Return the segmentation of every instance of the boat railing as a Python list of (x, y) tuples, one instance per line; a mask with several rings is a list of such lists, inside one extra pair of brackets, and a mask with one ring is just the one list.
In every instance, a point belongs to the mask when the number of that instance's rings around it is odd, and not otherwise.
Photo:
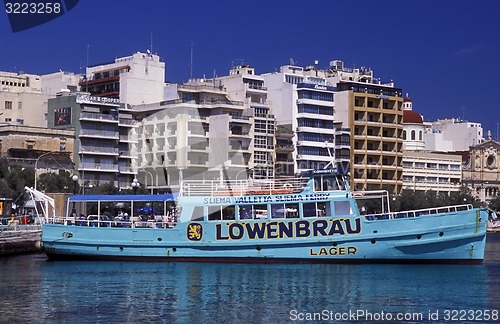
[(23, 215), (19, 216), (0, 218), (0, 238), (6, 237), (17, 236), (21, 236), (27, 234), (37, 233), (41, 231), (40, 219), (36, 218), (32, 215)]
[(80, 219), (77, 217), (54, 217), (48, 219), (48, 223), (53, 224), (57, 224), (69, 226), (99, 227), (112, 227), (135, 228), (172, 228), (177, 225), (177, 221), (173, 220), (161, 219), (162, 220), (154, 219), (143, 220), (139, 217), (131, 217), (127, 220), (113, 220), (91, 219)]
[(396, 219), (401, 218), (407, 218), (424, 216), (429, 215), (434, 215), (448, 213), (463, 211), (472, 210), (473, 206), (470, 204), (461, 204), (463, 205), (458, 205), (439, 207), (422, 209), (405, 211), (393, 212), (384, 213), (372, 214), (365, 215), (368, 220)]
[(259, 195), (289, 194), (302, 192), (307, 184), (308, 179), (302, 178), (282, 178), (284, 179), (262, 180), (186, 180), (182, 182), (181, 189), (179, 195), (182, 196), (236, 196)]

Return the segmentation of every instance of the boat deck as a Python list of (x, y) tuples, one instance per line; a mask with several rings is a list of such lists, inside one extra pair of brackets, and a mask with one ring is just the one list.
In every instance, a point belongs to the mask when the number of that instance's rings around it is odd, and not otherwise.
[(303, 191), (308, 183), (308, 179), (304, 178), (288, 178), (286, 179), (262, 180), (244, 180), (240, 181), (236, 180), (226, 180), (222, 181), (218, 180), (189, 180), (183, 181), (180, 193), (181, 196), (237, 196), (260, 195), (265, 195), (288, 194), (299, 193)]

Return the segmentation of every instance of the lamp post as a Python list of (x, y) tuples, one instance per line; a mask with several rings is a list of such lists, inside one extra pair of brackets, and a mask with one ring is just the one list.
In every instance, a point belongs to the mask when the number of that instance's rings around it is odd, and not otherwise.
[(235, 179), (237, 182), (239, 174), (243, 172), (247, 172), (253, 169), (254, 168), (246, 168), (242, 170), (237, 173)]
[[(77, 185), (79, 178), (77, 174), (73, 175), (71, 179), (72, 179), (73, 183), (73, 194), (76, 195), (77, 193), (76, 185)], [(73, 201), (72, 212), (72, 216), (75, 217), (76, 217), (76, 205), (75, 201)]]
[(135, 196), (136, 193), (137, 195), (137, 190), (139, 189), (140, 185), (139, 181), (135, 178), (134, 178), (131, 185)]
[(150, 172), (146, 170), (142, 169), (140, 170), (138, 170), (146, 173), (148, 173), (151, 177), (151, 194), (153, 194), (153, 189), (154, 181), (153, 174)]
[(60, 151), (50, 151), (42, 154), (36, 159), (34, 169), (34, 189), (37, 190), (37, 165), (39, 160), (43, 157), (50, 154), (54, 153), (58, 153)]

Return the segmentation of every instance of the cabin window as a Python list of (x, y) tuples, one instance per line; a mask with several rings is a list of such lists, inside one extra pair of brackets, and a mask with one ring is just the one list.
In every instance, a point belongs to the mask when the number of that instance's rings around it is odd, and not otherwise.
[(294, 204), (272, 204), (271, 207), (271, 216), (273, 219), (278, 218), (297, 218), (299, 217), (298, 210), (298, 204), (296, 203)]
[(243, 220), (254, 219), (267, 219), (268, 217), (267, 205), (263, 204), (259, 205), (253, 205), (249, 204), (247, 205), (240, 205), (238, 209), (239, 211), (239, 219)]
[(317, 191), (324, 191), (341, 190), (345, 190), (345, 185), (344, 187), (343, 179), (341, 175), (337, 175), (339, 176), (319, 176), (314, 178), (314, 190)]
[[(303, 203), (303, 216), (306, 217), (323, 217), (327, 215), (327, 210), (327, 206), (326, 202), (310, 202), (308, 203)], [(330, 216), (331, 214), (332, 213), (328, 213)]]
[(208, 206), (208, 221), (227, 220), (234, 220), (235, 218), (235, 207), (234, 205), (231, 205), (227, 206)]
[(191, 221), (203, 221), (204, 219), (204, 214), (203, 207), (201, 206), (195, 206), (191, 217)]
[(352, 211), (351, 206), (349, 201), (345, 200), (346, 201), (334, 201), (335, 215), (337, 216), (344, 215), (348, 215), (352, 214)]

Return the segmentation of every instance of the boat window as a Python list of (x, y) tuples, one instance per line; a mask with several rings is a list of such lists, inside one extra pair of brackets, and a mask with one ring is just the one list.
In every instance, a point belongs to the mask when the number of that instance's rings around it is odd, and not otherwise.
[(238, 209), (239, 209), (239, 219), (243, 220), (254, 219), (267, 219), (268, 217), (267, 205), (253, 205), (249, 204), (247, 205), (240, 205)]
[(348, 200), (339, 201), (334, 201), (335, 215), (337, 216), (344, 215), (348, 215), (352, 214), (352, 211), (350, 203)]
[(227, 206), (208, 206), (208, 221), (225, 220), (234, 220), (235, 218), (235, 207), (234, 205), (231, 205)]
[(344, 183), (344, 181), (342, 175), (338, 175), (334, 176), (330, 175), (328, 176), (318, 176), (314, 177), (314, 190), (317, 191), (325, 191), (344, 190), (346, 189)]
[(203, 221), (204, 219), (204, 215), (203, 206), (195, 206), (192, 214), (191, 219), (193, 221)]
[(323, 217), (327, 215), (331, 215), (331, 214), (328, 210), (328, 214), (327, 212), (327, 203), (325, 202), (311, 202), (307, 203), (303, 203), (303, 216), (306, 217)]
[(274, 218), (298, 218), (298, 205), (299, 204), (296, 203), (292, 204), (272, 204), (271, 207), (271, 217)]

